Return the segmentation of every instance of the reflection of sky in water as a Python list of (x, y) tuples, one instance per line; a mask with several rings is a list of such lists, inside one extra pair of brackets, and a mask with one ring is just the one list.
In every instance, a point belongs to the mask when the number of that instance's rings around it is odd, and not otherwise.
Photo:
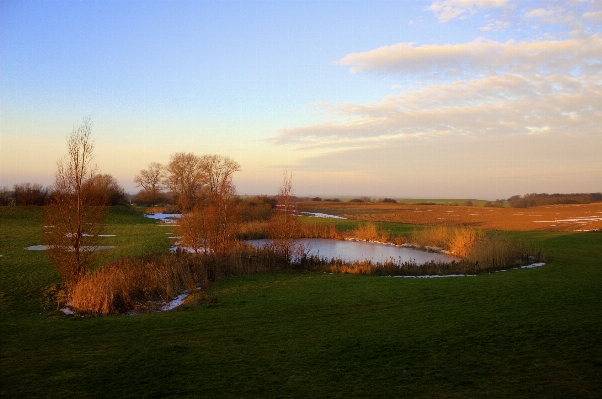
[[(318, 256), (322, 258), (331, 259), (339, 258), (345, 261), (354, 262), (352, 261), (370, 260), (374, 263), (392, 260), (397, 263), (402, 262), (406, 262), (412, 260), (419, 264), (431, 261), (449, 262), (459, 259), (449, 255), (438, 253), (431, 253), (405, 247), (398, 247), (393, 245), (365, 242), (322, 239), (303, 239), (298, 241), (303, 243), (308, 251), (308, 254)], [(270, 240), (251, 240), (247, 242), (256, 247), (260, 247), (266, 244)]]

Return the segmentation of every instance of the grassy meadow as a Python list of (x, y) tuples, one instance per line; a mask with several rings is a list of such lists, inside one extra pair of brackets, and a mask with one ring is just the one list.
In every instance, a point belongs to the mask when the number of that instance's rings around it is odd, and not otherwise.
[[(13, 398), (67, 397), (90, 398), (221, 398), (270, 397), (293, 398), (321, 397), (506, 398), (602, 398), (602, 233), (501, 232), (545, 250), (548, 264), (543, 267), (457, 278), (417, 279), (318, 273), (269, 273), (226, 279), (212, 284), (207, 295), (194, 294), (187, 303), (171, 311), (134, 316), (70, 317), (58, 312), (49, 293), (60, 280), (42, 251), (24, 251), (25, 247), (42, 243), (41, 208), (0, 207), (0, 397)], [(116, 234), (100, 243), (117, 247), (102, 253), (105, 260), (164, 251), (171, 245), (166, 233), (172, 230), (125, 208), (113, 208), (107, 217), (104, 234)], [(382, 223), (394, 235), (411, 234), (414, 226)], [(347, 231), (357, 227), (357, 220), (323, 220)]]

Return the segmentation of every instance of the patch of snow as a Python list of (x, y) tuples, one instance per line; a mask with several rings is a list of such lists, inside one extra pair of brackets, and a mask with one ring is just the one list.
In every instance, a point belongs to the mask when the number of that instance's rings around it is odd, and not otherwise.
[[(602, 217), (596, 216), (587, 216), (585, 217), (576, 217), (565, 219), (548, 220), (536, 221), (533, 222), (537, 223), (573, 223), (586, 224), (587, 222), (602, 221)], [(535, 215), (538, 216), (540, 215)]]
[(165, 305), (161, 307), (162, 312), (163, 311), (167, 311), (173, 309), (178, 306), (179, 306), (183, 303), (185, 298), (189, 296), (189, 292), (185, 290), (185, 292), (179, 295), (175, 298)]
[(328, 218), (341, 219), (346, 220), (346, 218), (344, 217), (322, 213), (308, 212), (302, 212), (302, 214), (313, 217), (324, 218)]
[(454, 277), (473, 277), (477, 275), (452, 274), (448, 275), (431, 275), (411, 276), (394, 276), (392, 277), (403, 278), (435, 278)]
[(535, 263), (530, 265), (524, 266), (520, 266), (520, 269), (524, 269), (531, 268), (540, 267), (545, 265), (545, 263)]
[(172, 252), (181, 251), (189, 253), (210, 253), (213, 251), (209, 248), (207, 248), (201, 247), (197, 249), (190, 247), (180, 247), (176, 241), (176, 245), (170, 248), (171, 253)]
[(23, 249), (27, 250), (38, 251), (47, 250), (48, 248), (48, 246), (46, 245), (34, 245)]
[[(95, 251), (115, 248), (115, 246), (83, 246), (81, 247), (82, 251)], [(48, 250), (50, 246), (45, 245), (34, 245), (23, 249), (27, 250), (39, 251)]]

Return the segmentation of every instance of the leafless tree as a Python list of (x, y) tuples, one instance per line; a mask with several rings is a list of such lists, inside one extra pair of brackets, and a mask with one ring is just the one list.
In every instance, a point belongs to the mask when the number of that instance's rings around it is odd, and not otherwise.
[(111, 174), (97, 174), (87, 181), (85, 189), (90, 191), (90, 193), (95, 205), (107, 206), (122, 205), (127, 203), (125, 191), (118, 183), (116, 179)]
[(272, 248), (283, 256), (288, 262), (295, 257), (302, 254), (304, 250), (303, 246), (297, 243), (296, 239), (299, 238), (301, 227), (297, 217), (297, 202), (293, 192), (292, 179), (292, 174), (284, 170), (283, 177), (283, 183), (280, 189), (277, 198), (276, 213), (270, 219), (268, 223), (268, 234), (272, 241)]
[(207, 155), (200, 158), (202, 180), (203, 184), (196, 200), (196, 206), (180, 219), (182, 243), (187, 246), (200, 250), (208, 248), (215, 253), (224, 253), (230, 248), (235, 240), (236, 228), (238, 222), (237, 209), (235, 202), (236, 189), (233, 183), (233, 174), (240, 170), (240, 164), (227, 157), (212, 155)]
[(172, 155), (169, 163), (166, 168), (166, 174), (164, 178), (164, 183), (170, 190), (175, 197), (176, 203), (181, 212), (187, 212), (193, 209), (196, 204), (202, 188), (204, 179), (201, 167), (201, 158), (192, 153), (187, 153), (181, 152)]
[(220, 193), (220, 191), (224, 191), (225, 194), (232, 185), (232, 178), (234, 173), (241, 170), (240, 164), (237, 162), (226, 156), (214, 155), (205, 155), (200, 158), (200, 165), (202, 173), (204, 186), (205, 190), (211, 195)]
[(48, 201), (50, 194), (49, 189), (45, 188), (41, 185), (36, 183), (33, 184), (29, 183), (25, 183), (21, 184), (14, 184), (14, 196), (16, 204), (21, 206), (38, 205), (45, 205)]
[(90, 182), (97, 174), (97, 168), (93, 163), (92, 123), (90, 118), (86, 118), (80, 126), (75, 128), (67, 140), (67, 153), (65, 157), (58, 161), (53, 194), (54, 203), (45, 209), (45, 225), (50, 226), (44, 235), (45, 241), (49, 248), (48, 253), (58, 273), (66, 285), (69, 293), (74, 286), (91, 267), (96, 260), (95, 252), (91, 250), (97, 243), (97, 237), (101, 230), (101, 220), (103, 216), (104, 207), (94, 195)]
[(156, 204), (162, 196), (162, 181), (163, 183), (165, 169), (162, 164), (155, 162), (149, 164), (149, 169), (141, 170), (139, 175), (135, 176), (134, 181), (138, 187), (142, 187), (144, 191), (140, 194), (145, 200), (152, 204)]

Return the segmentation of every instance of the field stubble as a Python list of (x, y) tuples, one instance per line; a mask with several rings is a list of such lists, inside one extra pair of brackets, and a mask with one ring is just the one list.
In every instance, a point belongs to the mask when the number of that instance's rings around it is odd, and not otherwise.
[(471, 206), (425, 205), (380, 203), (336, 203), (307, 201), (300, 204), (300, 208), (308, 212), (320, 212), (345, 217), (351, 219), (423, 225), (454, 225), (471, 226), (479, 229), (513, 231), (577, 231), (602, 230), (602, 203), (561, 205), (556, 205), (527, 208), (495, 208)]

